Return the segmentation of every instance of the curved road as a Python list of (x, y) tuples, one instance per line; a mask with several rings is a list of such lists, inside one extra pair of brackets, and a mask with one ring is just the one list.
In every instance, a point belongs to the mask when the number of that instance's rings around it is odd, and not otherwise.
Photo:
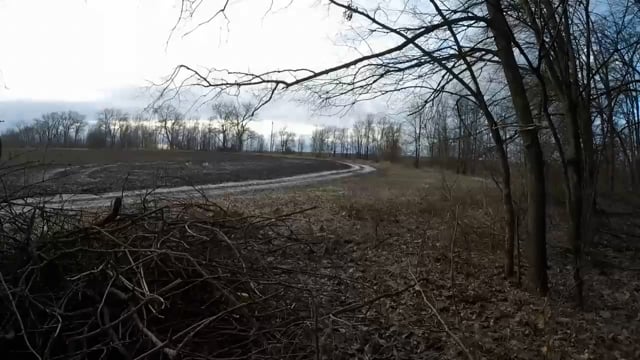
[(201, 196), (214, 197), (231, 193), (247, 192), (293, 186), (337, 179), (345, 177), (374, 172), (375, 168), (368, 165), (341, 162), (349, 166), (349, 169), (318, 172), (274, 179), (264, 180), (255, 180), (188, 187), (159, 188), (153, 191), (147, 190), (139, 190), (120, 192), (111, 192), (97, 195), (83, 194), (61, 194), (48, 197), (27, 199), (26, 202), (45, 201), (48, 207), (58, 207), (72, 209), (82, 209), (108, 207), (116, 197), (123, 196), (123, 204), (140, 201), (147, 194), (147, 199), (174, 200), (203, 198)]

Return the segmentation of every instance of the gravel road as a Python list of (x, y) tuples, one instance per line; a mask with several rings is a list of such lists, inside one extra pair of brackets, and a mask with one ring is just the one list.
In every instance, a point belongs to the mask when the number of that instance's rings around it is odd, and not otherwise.
[(116, 197), (122, 196), (125, 206), (129, 203), (138, 202), (143, 198), (167, 201), (176, 200), (184, 200), (202, 198), (203, 194), (208, 198), (213, 198), (232, 193), (248, 192), (280, 188), (303, 185), (374, 172), (375, 168), (368, 165), (340, 162), (348, 167), (347, 169), (316, 172), (273, 179), (230, 182), (206, 185), (158, 188), (152, 191), (148, 190), (139, 190), (111, 192), (96, 195), (88, 194), (63, 194), (24, 199), (28, 202), (43, 201), (52, 207), (63, 207), (69, 209), (96, 209), (110, 206)]

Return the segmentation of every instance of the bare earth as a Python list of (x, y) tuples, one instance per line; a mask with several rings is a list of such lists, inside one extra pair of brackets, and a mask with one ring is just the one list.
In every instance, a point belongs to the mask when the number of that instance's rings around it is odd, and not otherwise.
[[(18, 191), (25, 195), (65, 193), (82, 194), (97, 194), (109, 192), (156, 188), (162, 188), (272, 179), (326, 171), (346, 170), (349, 166), (338, 162), (303, 158), (267, 156), (257, 154), (179, 151), (124, 151), (51, 149), (46, 152), (38, 151), (24, 153), (10, 162), (26, 161), (30, 164), (28, 169), (3, 176), (5, 184), (9, 193)], [(38, 184), (23, 189), (24, 184), (37, 183)]]

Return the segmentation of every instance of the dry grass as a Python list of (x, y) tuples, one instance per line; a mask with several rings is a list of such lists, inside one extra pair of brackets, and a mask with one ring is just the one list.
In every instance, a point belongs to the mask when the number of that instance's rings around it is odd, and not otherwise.
[[(307, 188), (248, 195), (234, 200), (259, 212), (282, 211), (288, 208), (316, 205), (320, 209), (305, 215), (305, 221), (323, 236), (328, 253), (335, 248), (354, 255), (338, 271), (369, 285), (372, 293), (390, 291), (410, 282), (414, 275), (421, 279), (420, 288), (438, 312), (437, 316), (425, 302), (417, 289), (379, 305), (378, 337), (371, 337), (367, 346), (376, 348), (392, 329), (401, 329), (420, 338), (434, 348), (442, 349), (445, 358), (466, 358), (465, 352), (439, 322), (440, 316), (476, 359), (558, 359), (573, 358), (590, 359), (639, 358), (640, 348), (634, 340), (640, 336), (640, 327), (637, 316), (640, 310), (640, 286), (633, 268), (614, 272), (610, 267), (603, 276), (601, 269), (590, 264), (586, 265), (587, 305), (583, 312), (575, 308), (570, 296), (572, 292), (568, 253), (557, 245), (563, 238), (563, 223), (557, 215), (562, 209), (553, 209), (549, 235), (551, 294), (547, 299), (537, 298), (502, 278), (502, 213), (499, 193), (490, 181), (429, 169), (418, 170), (381, 162), (375, 175)], [(633, 259), (631, 252), (613, 258)], [(607, 255), (611, 250), (598, 250)]]

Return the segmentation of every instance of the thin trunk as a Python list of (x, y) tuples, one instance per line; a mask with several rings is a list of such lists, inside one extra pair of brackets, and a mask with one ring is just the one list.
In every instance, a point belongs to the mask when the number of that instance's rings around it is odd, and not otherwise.
[(502, 172), (502, 183), (501, 188), (505, 220), (504, 257), (504, 274), (507, 279), (514, 277), (514, 245), (516, 237), (516, 219), (512, 193), (510, 169), (506, 145), (497, 122), (484, 102), (480, 102), (480, 106), (489, 124), (490, 134), (495, 145)]
[(634, 177), (634, 173), (632, 169), (632, 163), (630, 155), (624, 140), (620, 132), (616, 128), (615, 133), (616, 131), (616, 136), (620, 144), (621, 151), (625, 162), (627, 167), (630, 171), (630, 185), (632, 186), (635, 181)]
[(616, 154), (615, 156), (616, 149), (615, 132), (615, 127), (613, 123), (613, 114), (611, 109), (611, 113), (609, 115), (609, 110), (607, 115), (608, 119), (607, 123), (608, 130), (607, 134), (608, 138), (606, 149), (607, 149), (607, 160), (608, 164), (607, 168), (608, 172), (607, 177), (608, 192), (613, 193), (615, 189)]
[(616, 144), (615, 137), (615, 127), (613, 123), (613, 112), (612, 108), (609, 115), (608, 113), (609, 123), (609, 141), (608, 145), (609, 169), (608, 179), (609, 185), (609, 192), (613, 193), (615, 189), (615, 179), (616, 163), (615, 151), (616, 153), (615, 144)]
[[(632, 171), (636, 174), (635, 176), (636, 180), (640, 180), (640, 160), (638, 159), (640, 156), (640, 100), (638, 96), (634, 96), (631, 101), (632, 118), (633, 126), (633, 133), (635, 137), (633, 146), (635, 155), (633, 159), (633, 167)], [(634, 189), (638, 187), (639, 183), (634, 183)]]
[[(503, 197), (503, 205), (505, 213), (505, 244), (504, 249), (505, 265), (505, 278), (511, 278), (514, 274), (514, 258), (515, 226), (515, 213), (511, 189), (510, 171), (503, 172), (503, 189), (502, 193)], [(505, 166), (508, 170), (508, 163), (502, 165), (504, 170)]]

